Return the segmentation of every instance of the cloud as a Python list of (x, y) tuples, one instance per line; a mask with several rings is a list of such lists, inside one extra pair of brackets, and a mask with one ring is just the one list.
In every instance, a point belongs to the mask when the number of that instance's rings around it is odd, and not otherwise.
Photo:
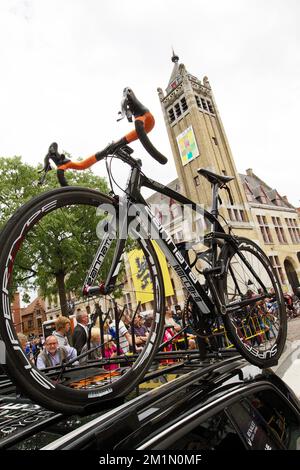
[(33, 13), (33, 6), (31, 1), (29, 0), (20, 0), (12, 3), (12, 6), (9, 7), (8, 10), (11, 14), (21, 18), (25, 20), (26, 21), (30, 21), (32, 17)]

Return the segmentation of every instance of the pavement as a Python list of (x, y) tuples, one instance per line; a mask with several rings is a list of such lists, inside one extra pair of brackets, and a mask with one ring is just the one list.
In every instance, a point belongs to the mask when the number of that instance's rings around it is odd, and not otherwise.
[(286, 382), (295, 393), (300, 400), (300, 317), (293, 319), (288, 321), (288, 329), (287, 340), (284, 351), (281, 357), (277, 366), (272, 368), (280, 378)]

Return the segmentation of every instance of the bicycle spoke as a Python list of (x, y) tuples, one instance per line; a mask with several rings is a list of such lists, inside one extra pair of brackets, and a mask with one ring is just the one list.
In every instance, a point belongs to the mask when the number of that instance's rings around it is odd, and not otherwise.
[[(78, 355), (79, 365), (68, 361), (68, 356), (60, 369), (52, 372), (37, 370), (20, 349), (15, 349), (9, 341), (10, 337), (17, 337), (15, 327), (10, 316), (8, 347), (14, 366), (11, 372), (22, 389), (26, 385), (26, 392), (35, 400), (41, 400), (53, 409), (65, 412), (80, 412), (87, 406), (113, 399), (129, 391), (140, 379), (147, 369), (154, 355), (163, 332), (163, 283), (159, 265), (155, 252), (149, 240), (137, 240), (128, 244), (128, 250), (139, 249), (143, 256), (149, 282), (147, 293), (151, 295), (154, 313), (149, 323), (149, 334), (146, 341), (134, 355), (130, 350), (130, 332), (125, 328), (124, 319), (120, 317), (124, 307), (125, 294), (134, 301), (137, 295), (144, 294), (143, 288), (136, 289), (125, 282), (125, 261), (116, 260), (113, 276), (115, 282), (110, 286), (109, 295), (98, 294), (96, 299), (102, 310), (99, 320), (94, 326), (89, 350), (86, 355)], [(55, 192), (53, 196), (46, 194), (44, 199), (38, 199), (36, 205), (28, 205), (28, 210), (13, 223), (6, 236), (1, 233), (3, 250), (0, 254), (4, 265), (2, 272), (2, 283), (9, 292), (9, 301), (2, 295), (0, 302), (5, 301), (6, 305), (1, 309), (10, 309), (12, 297), (17, 288), (24, 292), (30, 290), (31, 296), (39, 294), (46, 298), (60, 298), (62, 313), (67, 316), (66, 299), (69, 294), (76, 298), (84, 305), (89, 299), (83, 296), (82, 288), (89, 273), (94, 269), (93, 283), (96, 287), (108, 280), (108, 274), (112, 269), (112, 263), (116, 242), (113, 238), (110, 244), (101, 244), (106, 234), (97, 231), (98, 224), (103, 222), (103, 214), (97, 209), (103, 202), (103, 196), (84, 188)], [(1, 327), (1, 336), (8, 336), (6, 325), (2, 320)], [(9, 276), (3, 277), (7, 264)], [(98, 249), (99, 257), (94, 258)]]
[(254, 243), (248, 241), (239, 247), (239, 250), (228, 257), (225, 279), (223, 284), (225, 304), (227, 308), (227, 313), (224, 320), (234, 343), (247, 358), (253, 362), (261, 363), (271, 361), (273, 356), (278, 355), (284, 344), (286, 327), (285, 310), (279, 285), (272, 271), (269, 261), (259, 250)]

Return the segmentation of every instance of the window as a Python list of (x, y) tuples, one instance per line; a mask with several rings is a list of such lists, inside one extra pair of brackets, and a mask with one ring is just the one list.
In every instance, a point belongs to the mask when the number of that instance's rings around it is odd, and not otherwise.
[(216, 137), (214, 136), (212, 136), (212, 139), (215, 145), (218, 146), (218, 142)]
[(214, 109), (211, 101), (207, 99), (208, 100), (206, 100), (198, 95), (195, 95), (195, 98), (197, 105), (200, 110), (203, 110), (212, 114), (214, 114)]
[(182, 116), (188, 109), (188, 105), (187, 104), (186, 99), (183, 95), (183, 97), (174, 103), (174, 105), (167, 110), (169, 121), (171, 123), (172, 123)]
[(231, 221), (238, 222), (247, 222), (247, 217), (245, 212), (243, 209), (231, 208), (227, 208), (229, 214), (229, 218)]
[(279, 217), (272, 217), (273, 224), (276, 232), (279, 243), (284, 244), (288, 243), (287, 242), (282, 225), (281, 220)]
[(229, 413), (236, 424), (240, 432), (244, 439), (246, 445), (252, 450), (275, 450), (283, 448), (277, 441), (277, 439), (272, 439), (272, 437), (268, 431), (267, 426), (263, 422), (258, 412), (245, 400), (241, 400), (228, 408)]
[(292, 242), (293, 243), (298, 244), (296, 243), (300, 243), (300, 231), (297, 222), (298, 221), (294, 218), (287, 218), (285, 219), (288, 229)]
[(202, 105), (202, 106), (205, 111), (208, 111), (208, 107), (205, 99), (201, 98), (200, 97)]
[(202, 109), (201, 101), (199, 96), (197, 95), (195, 95), (195, 97), (198, 108)]
[(195, 186), (199, 186), (200, 184), (200, 180), (199, 175), (198, 175), (194, 177)]
[(182, 113), (180, 106), (180, 103), (176, 103), (174, 109), (175, 107), (175, 112), (177, 119)]
[(172, 108), (168, 110), (169, 119), (171, 123), (175, 121), (176, 117), (175, 119), (175, 116), (173, 108)]
[(185, 112), (188, 108), (186, 101), (186, 99), (184, 96), (180, 101), (181, 107), (183, 112)]
[(267, 223), (266, 217), (261, 215), (258, 215), (257, 218), (262, 235), (264, 242), (267, 244), (273, 243), (273, 241), (268, 224)]
[(281, 448), (290, 449), (296, 449), (298, 446), (300, 435), (300, 424), (299, 419), (292, 410), (288, 402), (272, 390), (264, 390), (255, 393), (249, 397), (248, 404), (248, 408), (258, 416), (268, 430), (269, 436), (276, 441)]
[(278, 256), (274, 255), (270, 256), (269, 257), (270, 261), (272, 265), (272, 266), (276, 272), (279, 279), (283, 284), (285, 281), (283, 274), (283, 270), (280, 264), (280, 262)]
[[(184, 428), (178, 433), (177, 437), (175, 435), (172, 443), (168, 444), (167, 449), (192, 451), (199, 450), (245, 450), (245, 447), (226, 413), (223, 411), (199, 423), (196, 422), (194, 427), (190, 429), (183, 435)], [(170, 435), (168, 439), (173, 439)]]
[(209, 100), (207, 100), (207, 104), (209, 111), (209, 112), (213, 114), (214, 112), (212, 104)]

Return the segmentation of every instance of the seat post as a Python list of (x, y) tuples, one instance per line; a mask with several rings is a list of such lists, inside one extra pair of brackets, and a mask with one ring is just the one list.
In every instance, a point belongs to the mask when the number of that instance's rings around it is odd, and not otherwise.
[[(219, 186), (218, 182), (212, 184), (212, 204), (211, 213), (216, 219), (213, 223), (213, 232), (216, 232), (218, 227), (218, 220), (217, 222), (219, 212), (218, 211), (218, 196)], [(211, 242), (212, 256), (212, 266), (214, 266), (217, 261), (217, 241), (214, 237)]]
[(212, 206), (211, 211), (212, 215), (218, 218), (218, 197), (219, 185), (220, 184), (216, 183), (212, 185)]

